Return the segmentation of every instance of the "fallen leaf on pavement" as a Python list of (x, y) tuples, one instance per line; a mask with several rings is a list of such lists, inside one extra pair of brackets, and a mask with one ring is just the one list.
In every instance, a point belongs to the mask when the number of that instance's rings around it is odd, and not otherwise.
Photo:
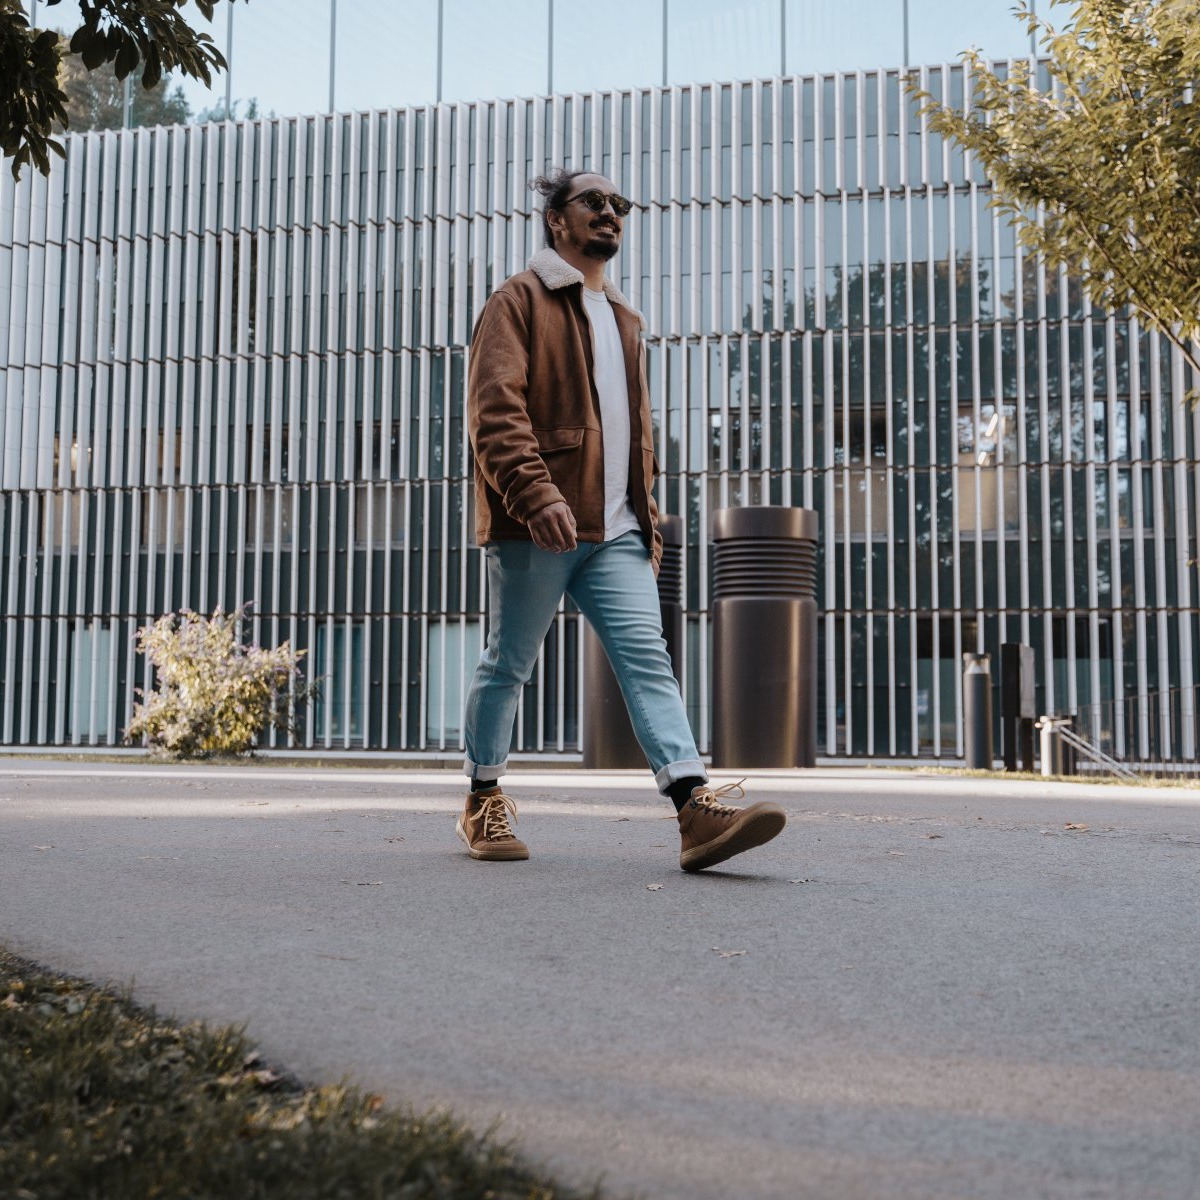
[(654, 883), (646, 885), (646, 890), (655, 891), (659, 891), (663, 890), (663, 884)]
[(798, 878), (789, 880), (789, 883), (794, 884), (803, 884), (813, 882), (813, 880), (809, 878)]
[(389, 843), (395, 843), (402, 842), (405, 840), (403, 836), (396, 836), (392, 837), (385, 837), (385, 841)]
[(934, 833), (925, 835), (927, 840), (941, 839), (944, 835)]
[(36, 851), (48, 851), (54, 848), (52, 845), (36, 845), (32, 848)]
[(712, 949), (720, 958), (729, 958), (741, 956), (745, 956), (747, 952), (744, 950), (723, 950), (714, 946)]
[(1066, 823), (1064, 828), (1068, 830), (1079, 831), (1087, 831), (1090, 827), (1085, 823)]

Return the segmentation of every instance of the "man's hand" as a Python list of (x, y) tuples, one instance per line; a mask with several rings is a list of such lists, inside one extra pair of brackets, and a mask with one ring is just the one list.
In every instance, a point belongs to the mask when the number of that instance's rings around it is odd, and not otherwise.
[(535, 545), (544, 550), (559, 553), (567, 552), (575, 549), (577, 545), (575, 519), (569, 506), (562, 500), (539, 510), (529, 519), (528, 526)]

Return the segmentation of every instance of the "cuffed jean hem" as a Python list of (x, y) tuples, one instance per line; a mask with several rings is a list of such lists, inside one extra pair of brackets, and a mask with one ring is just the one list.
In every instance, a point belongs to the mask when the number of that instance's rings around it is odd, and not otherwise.
[(468, 778), (490, 783), (497, 781), (507, 772), (507, 760), (497, 765), (477, 764), (468, 757), (464, 762), (464, 771)]
[(706, 768), (699, 759), (669, 763), (658, 771), (655, 775), (655, 781), (660, 793), (666, 795), (671, 784), (679, 780), (691, 777), (697, 777), (707, 781), (708, 777)]

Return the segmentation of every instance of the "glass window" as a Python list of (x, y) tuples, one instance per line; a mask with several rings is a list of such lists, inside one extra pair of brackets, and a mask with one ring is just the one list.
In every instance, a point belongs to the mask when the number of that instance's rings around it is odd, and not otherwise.
[[(376, 109), (426, 104), (437, 99), (437, 4), (424, 0), (390, 0), (386, 3), (344, 2), (338, 5), (335, 63), (335, 104), (339, 110)], [(446, 44), (448, 53), (454, 49), (454, 41), (447, 35)]]
[(362, 742), (362, 697), (364, 621), (347, 622), (338, 619), (328, 624), (319, 624), (316, 631), (315, 676), (321, 684), (315, 703), (315, 735), (318, 742), (327, 737), (340, 740), (348, 737), (353, 742)]
[(72, 630), (72, 666), (70, 700), (70, 735), (76, 739), (89, 738), (93, 740), (105, 738), (109, 724), (112, 694), (112, 630), (103, 623), (95, 621)]
[(554, 5), (554, 44), (553, 87), (556, 92), (604, 90), (660, 84), (662, 80), (662, 26), (660, 5), (647, 5), (646, 0), (608, 0), (602, 7), (557, 1)]
[(687, 5), (677, 5), (669, 10), (668, 49), (669, 82), (745, 79), (779, 74), (781, 65), (780, 38), (780, 8), (778, 0), (693, 0)]
[(900, 66), (903, 58), (903, 6), (900, 0), (842, 0), (835, 4), (825, 0), (786, 0), (786, 69), (789, 74), (804, 74), (834, 71)]
[(957, 60), (965, 48), (975, 47), (990, 59), (1029, 55), (1030, 43), (1024, 25), (1014, 16), (1012, 0), (975, 0), (967, 6), (959, 0), (909, 0), (909, 38), (911, 64), (931, 64)]
[(483, 648), (482, 627), (480, 621), (464, 619), (460, 622), (448, 621), (444, 624), (430, 622), (428, 634), (426, 726), (425, 735), (427, 744), (457, 745), (461, 735), (462, 715), (467, 689)]
[[(443, 53), (443, 100), (454, 100), (541, 95), (547, 92), (548, 72), (549, 0), (510, 0), (501, 6), (490, 0), (444, 0)], [(609, 27), (610, 14), (602, 7), (591, 11)]]

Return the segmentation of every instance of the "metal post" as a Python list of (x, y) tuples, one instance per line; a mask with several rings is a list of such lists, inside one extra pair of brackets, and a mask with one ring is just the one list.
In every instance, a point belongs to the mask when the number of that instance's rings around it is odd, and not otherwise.
[(1018, 770), (1018, 759), (1024, 771), (1033, 771), (1033, 722), (1036, 716), (1035, 682), (1035, 655), (1032, 647), (1021, 643), (1007, 642), (1001, 646), (1001, 729), (1002, 751), (1006, 770), (1014, 771)]
[(967, 769), (989, 770), (993, 768), (992, 713), (990, 654), (968, 652), (963, 655), (964, 663), (963, 695), (965, 759)]
[(668, 30), (669, 26), (668, 9), (668, 0), (663, 0), (662, 9), (662, 38), (663, 72), (662, 84), (664, 88), (668, 85), (669, 76), (668, 69), (669, 62), (668, 57)]
[(909, 6), (910, 0), (903, 0), (902, 18), (903, 22), (903, 62), (905, 67), (910, 66), (910, 21)]
[(1041, 751), (1041, 774), (1046, 777), (1064, 775), (1063, 742), (1058, 730), (1062, 725), (1069, 724), (1069, 719), (1044, 715), (1037, 723), (1037, 727), (1040, 731)]
[(440, 104), (442, 100), (443, 88), (444, 30), (444, 0), (438, 0), (437, 41), (436, 101)]
[(336, 0), (330, 0), (331, 15), (330, 26), (329, 94), (329, 112), (335, 111), (336, 50)]
[(554, 0), (547, 0), (548, 6), (548, 55), (547, 78), (547, 95), (553, 95), (554, 34)]
[(230, 2), (227, 6), (227, 45), (226, 54), (227, 58), (225, 96), (225, 120), (231, 119), (232, 91), (232, 70), (234, 54), (233, 49), (233, 42), (234, 4)]
[(787, 0), (780, 0), (780, 21), (781, 77), (786, 76), (787, 72), (786, 39), (786, 8)]

